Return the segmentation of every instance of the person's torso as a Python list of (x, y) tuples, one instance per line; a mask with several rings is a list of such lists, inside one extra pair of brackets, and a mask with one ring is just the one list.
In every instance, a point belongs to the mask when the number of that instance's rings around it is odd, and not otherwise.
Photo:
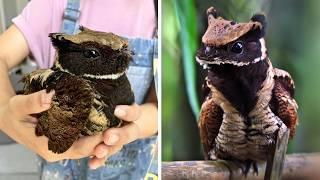
[[(151, 40), (154, 35), (157, 21), (156, 18), (153, 1), (151, 0), (81, 0), (80, 5), (80, 15), (78, 24), (97, 31), (112, 32), (121, 36), (133, 38), (137, 37)], [(55, 51), (51, 44), (50, 40), (46, 35), (53, 32), (60, 32), (62, 24), (64, 11), (67, 5), (67, 0), (60, 0), (53, 3), (51, 1), (52, 10), (48, 25), (43, 35), (45, 37), (43, 51), (49, 51), (42, 54), (46, 55), (42, 61), (43, 63), (40, 68), (47, 68), (53, 66)]]

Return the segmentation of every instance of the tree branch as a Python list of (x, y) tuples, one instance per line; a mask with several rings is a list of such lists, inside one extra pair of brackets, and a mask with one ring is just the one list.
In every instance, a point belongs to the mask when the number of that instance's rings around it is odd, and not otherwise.
[[(199, 179), (203, 180), (210, 179), (218, 180), (233, 179), (263, 179), (265, 170), (265, 163), (258, 164), (259, 170), (259, 174), (258, 176), (252, 173), (252, 167), (250, 173), (249, 171), (247, 178), (244, 177), (240, 168), (238, 164), (228, 161), (216, 160), (214, 161), (186, 161), (164, 162), (162, 164), (162, 178), (165, 180), (188, 179)], [(316, 180), (320, 179), (320, 153), (311, 153), (307, 154), (297, 154), (287, 155), (285, 161), (282, 176), (282, 180), (290, 180), (294, 179), (297, 180), (301, 179), (306, 180)]]

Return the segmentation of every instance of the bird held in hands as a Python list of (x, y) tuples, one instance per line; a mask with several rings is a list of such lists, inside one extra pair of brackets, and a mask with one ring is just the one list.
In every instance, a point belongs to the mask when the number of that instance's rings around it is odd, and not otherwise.
[(69, 35), (62, 33), (54, 33), (48, 34), (56, 51), (56, 59), (53, 67), (49, 69), (40, 69), (24, 76), (22, 80), (24, 83), (24, 94), (29, 94), (44, 89), (48, 92), (55, 91), (50, 109), (35, 115), (38, 119), (35, 132), (38, 137), (44, 135), (49, 138), (48, 145), (48, 149), (55, 153), (62, 153), (68, 150), (77, 139), (84, 135), (94, 135), (111, 127), (118, 127), (122, 125), (123, 121), (114, 115), (115, 106), (120, 104), (125, 105), (131, 105), (134, 101), (134, 96), (130, 84), (126, 75), (126, 71), (132, 58), (132, 53), (129, 49), (127, 40), (112, 33), (94, 31), (81, 26), (79, 34)]

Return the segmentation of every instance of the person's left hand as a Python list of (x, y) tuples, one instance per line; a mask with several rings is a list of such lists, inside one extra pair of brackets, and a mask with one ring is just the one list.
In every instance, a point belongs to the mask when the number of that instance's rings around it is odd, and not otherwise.
[(96, 169), (104, 165), (107, 158), (116, 153), (122, 149), (123, 145), (127, 144), (139, 138), (140, 138), (140, 128), (135, 122), (140, 118), (141, 114), (141, 110), (140, 105), (134, 104), (129, 106), (127, 105), (120, 105), (116, 107), (114, 114), (119, 118), (127, 122), (127, 124), (120, 128), (111, 128), (107, 130), (103, 133), (104, 139), (104, 143), (99, 144), (95, 147), (94, 152), (95, 156), (89, 159), (89, 167), (92, 169)]

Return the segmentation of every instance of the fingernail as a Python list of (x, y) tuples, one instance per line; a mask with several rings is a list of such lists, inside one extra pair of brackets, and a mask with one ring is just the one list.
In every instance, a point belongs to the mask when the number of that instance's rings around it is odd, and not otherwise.
[(28, 116), (25, 118), (25, 122), (36, 124), (38, 121), (38, 119), (34, 117), (30, 116)]
[(102, 148), (98, 154), (97, 152), (97, 156), (96, 154), (97, 158), (102, 158), (108, 155), (108, 151), (105, 147), (103, 150)]
[(49, 104), (50, 106), (52, 98), (55, 92), (56, 91), (52, 90), (48, 93), (45, 92), (45, 90), (42, 94), (42, 104), (44, 105), (48, 105)]
[(92, 157), (90, 157), (90, 159), (88, 163), (90, 169), (94, 170), (98, 168), (99, 166), (99, 161), (98, 163), (96, 158), (98, 157), (94, 156)]
[(94, 164), (89, 167), (93, 170), (97, 169), (99, 166), (97, 163)]
[(113, 145), (119, 140), (119, 136), (112, 134), (111, 134), (109, 138), (107, 143), (109, 144), (107, 145)]
[(119, 117), (124, 117), (126, 115), (126, 111), (120, 108), (116, 108), (114, 112), (115, 115)]

